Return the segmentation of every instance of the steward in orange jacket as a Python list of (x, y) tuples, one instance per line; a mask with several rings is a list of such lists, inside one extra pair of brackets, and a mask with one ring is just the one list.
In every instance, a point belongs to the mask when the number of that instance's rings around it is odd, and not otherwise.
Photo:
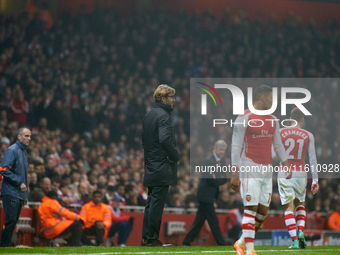
[[(38, 209), (39, 216), (41, 225), (40, 230), (45, 236), (47, 239), (51, 239), (59, 235), (65, 235), (70, 233), (71, 235), (68, 241), (69, 246), (84, 246), (81, 242), (82, 226), (83, 220), (76, 213), (72, 212), (65, 208), (61, 206), (59, 202), (56, 199), (59, 197), (55, 191), (49, 191), (45, 197), (43, 197), (42, 202)], [(65, 219), (61, 218), (67, 218)]]
[(94, 191), (93, 194), (92, 201), (84, 205), (81, 210), (80, 215), (85, 223), (82, 239), (81, 239), (83, 243), (87, 245), (91, 245), (91, 243), (86, 236), (89, 235), (94, 235), (96, 239), (96, 245), (98, 246), (103, 244), (103, 240), (107, 238), (108, 232), (111, 226), (112, 222), (111, 215), (111, 211), (109, 207), (105, 204), (101, 202), (102, 198), (102, 193), (99, 191)]
[(338, 201), (336, 205), (336, 210), (335, 212), (331, 214), (328, 220), (328, 225), (329, 229), (337, 231), (340, 231), (340, 201)]

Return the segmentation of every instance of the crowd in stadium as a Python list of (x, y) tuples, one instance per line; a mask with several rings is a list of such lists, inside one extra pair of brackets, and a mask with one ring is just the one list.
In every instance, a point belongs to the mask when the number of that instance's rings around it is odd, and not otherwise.
[[(19, 126), (29, 126), (32, 131), (32, 141), (29, 147), (29, 200), (40, 202), (50, 189), (57, 191), (61, 201), (67, 205), (72, 203), (83, 204), (89, 202), (93, 191), (100, 190), (104, 195), (104, 201), (108, 204), (116, 193), (123, 197), (126, 205), (145, 205), (147, 191), (142, 185), (143, 171), (143, 153), (141, 140), (142, 120), (145, 114), (154, 105), (153, 92), (159, 84), (167, 84), (176, 89), (176, 100), (172, 116), (180, 156), (177, 186), (170, 189), (166, 207), (192, 208), (197, 206), (196, 196), (198, 180), (190, 178), (189, 77), (336, 77), (340, 75), (339, 26), (336, 22), (319, 26), (312, 22), (304, 27), (292, 15), (281, 24), (273, 18), (269, 23), (263, 23), (260, 16), (256, 21), (249, 21), (245, 13), (240, 11), (236, 17), (230, 18), (227, 11), (222, 18), (218, 19), (208, 12), (200, 14), (174, 13), (157, 11), (141, 15), (118, 16), (113, 8), (97, 8), (89, 15), (84, 7), (77, 16), (72, 16), (67, 11), (63, 12), (50, 29), (38, 16), (31, 16), (26, 13), (10, 17), (0, 16), (0, 105), (0, 162), (7, 147), (15, 141)], [(306, 128), (315, 135), (318, 163), (340, 163), (340, 115), (336, 107), (340, 93), (339, 84), (334, 80), (330, 86), (324, 87), (316, 85), (311, 88), (313, 96), (310, 106), (315, 117), (306, 120)], [(335, 202), (340, 196), (340, 187), (337, 179), (320, 179), (320, 192), (314, 196), (307, 194), (307, 211), (328, 212), (334, 209)], [(231, 192), (228, 183), (222, 186), (223, 191), (217, 203), (217, 209), (234, 209), (241, 195)], [(282, 210), (276, 182), (270, 210)], [(224, 139), (230, 145), (230, 137), (216, 133), (212, 140)], [(230, 146), (225, 156), (230, 157)]]

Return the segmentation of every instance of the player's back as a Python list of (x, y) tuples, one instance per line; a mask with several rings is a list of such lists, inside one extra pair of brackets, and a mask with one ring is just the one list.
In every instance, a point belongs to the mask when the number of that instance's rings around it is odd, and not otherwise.
[(280, 134), (283, 144), (285, 148), (289, 164), (290, 164), (293, 171), (305, 171), (305, 156), (310, 143), (311, 133), (301, 128), (287, 127), (289, 128), (284, 128), (280, 130)]
[[(236, 128), (239, 129), (244, 128), (244, 139), (237, 141), (237, 139), (233, 139), (233, 145), (239, 142), (239, 146), (243, 146), (243, 156), (247, 157), (257, 164), (262, 164), (267, 165), (271, 164), (271, 148), (275, 131), (276, 128), (278, 132), (277, 122), (275, 121), (276, 117), (273, 115), (266, 115), (262, 116), (253, 114), (248, 110), (246, 110), (244, 115), (240, 115), (235, 121), (235, 123), (239, 123)], [(246, 127), (239, 124), (244, 123)], [(236, 136), (238, 132), (236, 129)], [(234, 132), (235, 135), (235, 129)]]

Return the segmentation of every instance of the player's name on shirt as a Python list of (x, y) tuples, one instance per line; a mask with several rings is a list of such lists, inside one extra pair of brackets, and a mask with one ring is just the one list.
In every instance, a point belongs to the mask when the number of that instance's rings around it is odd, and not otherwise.
[(308, 138), (308, 134), (307, 136), (306, 132), (300, 131), (298, 129), (294, 130), (296, 129), (287, 129), (289, 130), (285, 130), (281, 132), (281, 136), (284, 138), (286, 138), (286, 136), (291, 135), (296, 135), (300, 136), (304, 139), (307, 139)]

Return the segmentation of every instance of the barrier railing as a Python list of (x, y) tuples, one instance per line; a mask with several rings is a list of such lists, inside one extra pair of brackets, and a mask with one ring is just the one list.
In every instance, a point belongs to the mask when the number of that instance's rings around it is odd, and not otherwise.
[[(194, 214), (197, 212), (197, 208), (175, 208), (165, 207), (163, 212), (181, 214), (187, 213), (185, 214)], [(144, 206), (128, 206), (130, 205), (124, 206), (123, 205), (119, 208), (123, 209), (128, 212), (144, 212)], [(269, 210), (268, 212), (268, 216), (275, 216), (284, 215), (284, 211), (282, 210)], [(29, 202), (23, 207), (26, 208), (36, 208), (40, 206), (42, 202)], [(229, 214), (230, 210), (224, 209), (217, 209), (215, 210), (217, 214)], [(72, 208), (77, 209), (82, 207), (82, 205), (80, 204), (71, 204), (67, 205), (67, 208)], [(328, 216), (328, 213), (322, 212), (319, 213), (320, 216)], [(2, 201), (0, 201), (0, 207), (2, 207)]]

